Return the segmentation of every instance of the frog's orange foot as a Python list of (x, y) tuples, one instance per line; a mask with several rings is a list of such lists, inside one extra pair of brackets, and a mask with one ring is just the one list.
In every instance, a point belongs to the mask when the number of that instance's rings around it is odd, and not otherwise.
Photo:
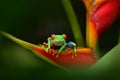
[(72, 59), (77, 56), (74, 52), (74, 49), (72, 48), (67, 48), (68, 55), (69, 54), (71, 54)]
[(59, 50), (51, 49), (51, 47), (48, 51), (48, 53), (52, 55), (53, 56), (57, 55), (58, 51)]

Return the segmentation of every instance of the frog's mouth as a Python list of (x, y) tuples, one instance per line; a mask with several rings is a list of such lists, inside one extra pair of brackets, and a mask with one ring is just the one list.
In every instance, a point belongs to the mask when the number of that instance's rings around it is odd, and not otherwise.
[(60, 46), (64, 44), (64, 41), (52, 41), (51, 43), (55, 45), (56, 46)]

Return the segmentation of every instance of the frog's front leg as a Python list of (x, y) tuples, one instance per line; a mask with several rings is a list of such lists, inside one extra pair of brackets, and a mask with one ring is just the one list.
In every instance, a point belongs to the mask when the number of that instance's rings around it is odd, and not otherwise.
[(65, 49), (66, 45), (66, 43), (63, 44), (65, 45), (62, 45), (60, 49), (58, 51), (58, 55)]
[(48, 46), (46, 50), (47, 53), (48, 51), (51, 47), (51, 38), (49, 36), (48, 41)]
[(73, 41), (72, 43), (74, 51), (74, 55), (76, 56), (76, 45)]
[(74, 50), (74, 54), (76, 54), (76, 45), (73, 41), (72, 43)]

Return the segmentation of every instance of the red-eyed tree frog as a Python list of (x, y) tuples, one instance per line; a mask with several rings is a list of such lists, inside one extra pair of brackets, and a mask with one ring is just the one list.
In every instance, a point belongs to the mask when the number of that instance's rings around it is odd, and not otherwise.
[(48, 38), (48, 45), (47, 52), (49, 48), (50, 50), (52, 44), (53, 45), (61, 48), (58, 49), (58, 55), (67, 47), (72, 47), (74, 49), (74, 53), (76, 53), (76, 44), (73, 42), (66, 43), (66, 38), (67, 38), (66, 34), (58, 35), (52, 34), (51, 37)]

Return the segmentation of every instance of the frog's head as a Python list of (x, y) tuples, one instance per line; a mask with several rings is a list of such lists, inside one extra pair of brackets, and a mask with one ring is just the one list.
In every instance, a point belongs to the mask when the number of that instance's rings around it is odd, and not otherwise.
[(57, 46), (60, 46), (64, 44), (66, 40), (67, 37), (66, 34), (58, 35), (52, 34), (51, 37), (51, 43), (52, 43)]

